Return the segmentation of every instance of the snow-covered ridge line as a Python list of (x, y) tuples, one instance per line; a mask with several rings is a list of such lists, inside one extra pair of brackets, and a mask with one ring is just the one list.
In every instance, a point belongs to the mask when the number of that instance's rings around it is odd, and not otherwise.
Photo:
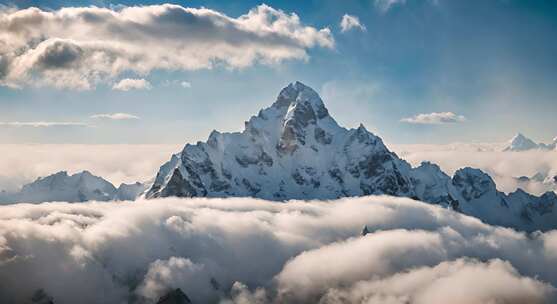
[(212, 132), (206, 142), (187, 144), (181, 152), (172, 156), (171, 160), (162, 166), (152, 186), (144, 195), (148, 198), (176, 196), (181, 197), (236, 197), (247, 196), (280, 201), (294, 199), (333, 199), (341, 197), (383, 194), (413, 198), (447, 207), (479, 218), (488, 223), (528, 230), (547, 230), (557, 227), (557, 215), (554, 211), (557, 197), (553, 191), (538, 197), (519, 190), (508, 195), (498, 191), (491, 177), (479, 169), (465, 168), (456, 171), (452, 178), (440, 170), (436, 164), (425, 162), (415, 169), (385, 146), (382, 139), (368, 131), (361, 125), (355, 129), (347, 129), (339, 126), (329, 113), (319, 95), (311, 88), (299, 82), (295, 82), (284, 88), (272, 105), (250, 118), (242, 132), (228, 133)]

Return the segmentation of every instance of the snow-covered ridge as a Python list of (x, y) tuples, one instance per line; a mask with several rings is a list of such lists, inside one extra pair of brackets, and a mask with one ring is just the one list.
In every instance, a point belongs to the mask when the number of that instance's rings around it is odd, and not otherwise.
[(542, 143), (537, 143), (520, 133), (516, 134), (509, 142), (508, 146), (506, 146), (502, 151), (512, 151), (516, 152), (532, 150), (537, 150), (535, 149), (544, 150), (555, 150), (557, 146), (557, 137), (554, 138), (552, 143), (548, 144)]
[(388, 149), (380, 138), (368, 131), (361, 125), (355, 129), (347, 129), (339, 126), (329, 113), (319, 95), (312, 89), (299, 82), (295, 82), (284, 88), (272, 105), (250, 118), (242, 132), (228, 133), (212, 132), (207, 141), (186, 145), (182, 151), (161, 167), (152, 186), (146, 193), (147, 198), (175, 196), (182, 197), (215, 197), (248, 196), (274, 200), (305, 199), (333, 199), (341, 197), (383, 194), (416, 198), (423, 201), (444, 206), (480, 218), (489, 223), (529, 230), (557, 228), (557, 214), (554, 209), (557, 198), (553, 192), (536, 197), (520, 191), (507, 195), (498, 191), (491, 177), (479, 169), (465, 168), (457, 171), (452, 178), (440, 170), (437, 165), (425, 162), (415, 169)]
[(4, 192), (0, 194), (0, 203), (5, 203), (24, 202), (35, 203), (55, 201), (74, 202), (82, 202), (92, 200), (100, 201), (119, 200), (133, 200), (144, 191), (145, 187), (142, 183), (128, 184), (122, 184), (117, 188), (111, 183), (101, 177), (96, 176), (87, 171), (83, 171), (69, 176), (66, 171), (61, 171), (46, 177), (40, 177), (34, 182), (24, 185), (20, 191), (13, 193), (8, 193)]

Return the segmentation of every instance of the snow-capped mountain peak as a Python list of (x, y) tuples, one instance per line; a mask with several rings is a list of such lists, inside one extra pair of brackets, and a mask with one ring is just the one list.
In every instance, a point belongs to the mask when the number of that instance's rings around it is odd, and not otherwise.
[[(350, 130), (340, 127), (330, 115), (319, 95), (312, 89), (299, 82), (289, 85), (280, 92), (275, 102), (269, 107), (260, 111), (258, 115), (250, 118), (244, 131), (239, 133), (228, 133), (212, 132), (207, 143), (187, 144), (181, 153), (163, 166), (147, 196), (152, 197), (175, 195), (192, 196), (256, 196), (269, 199), (314, 198), (335, 198), (348, 195), (360, 195), (376, 193), (403, 194), (409, 191), (409, 181), (402, 178), (400, 171), (408, 171), (410, 166), (387, 149), (380, 138), (367, 131), (363, 126)], [(382, 189), (378, 184), (386, 185)], [(366, 153), (374, 156), (368, 158)]]
[(539, 145), (530, 139), (520, 133), (518, 133), (510, 140), (509, 144), (505, 149), (505, 151), (523, 151), (528, 150), (535, 149), (539, 148)]
[[(362, 125), (355, 129), (347, 129), (339, 126), (329, 113), (319, 95), (312, 89), (299, 82), (295, 82), (282, 89), (274, 103), (246, 121), (245, 131), (232, 133), (212, 132), (206, 142), (185, 145), (184, 149), (161, 167), (152, 186), (146, 193), (147, 198), (172, 196), (187, 197), (201, 196), (214, 197), (247, 196), (276, 200), (303, 199), (332, 199), (341, 197), (380, 194), (410, 197), (434, 204), (439, 204), (483, 219), (489, 223), (528, 229), (546, 229), (557, 223), (553, 218), (539, 212), (540, 208), (531, 208), (538, 197), (508, 196), (498, 191), (490, 176), (478, 169), (466, 168), (457, 171), (452, 179), (437, 166), (426, 162), (415, 169), (388, 149), (380, 138), (370, 132)], [(512, 142), (518, 148), (531, 146), (532, 142), (519, 133)], [(528, 213), (531, 221), (526, 221), (521, 215)]]
[(549, 144), (541, 143), (537, 143), (520, 133), (516, 134), (509, 142), (509, 144), (505, 147), (503, 151), (512, 151), (516, 152), (532, 150), (538, 149), (543, 150), (552, 150), (556, 148), (557, 144), (557, 137), (553, 139), (553, 142)]
[(112, 184), (105, 180), (92, 174), (88, 171), (83, 171), (69, 176), (66, 171), (61, 171), (52, 175), (43, 178), (39, 178), (34, 182), (23, 186), (22, 190), (19, 194), (21, 200), (32, 202), (41, 201), (67, 201), (76, 202), (90, 200), (106, 200), (114, 195), (116, 189)]

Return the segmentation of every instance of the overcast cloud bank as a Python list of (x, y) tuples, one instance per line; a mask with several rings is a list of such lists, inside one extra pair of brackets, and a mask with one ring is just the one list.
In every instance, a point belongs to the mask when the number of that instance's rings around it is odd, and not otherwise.
[[(41, 287), (57, 303), (152, 303), (171, 288), (181, 288), (196, 303), (305, 303), (310, 302), (333, 303), (517, 303), (546, 303), (554, 301), (557, 281), (557, 232), (526, 234), (487, 225), (472, 217), (407, 199), (382, 196), (344, 199), (330, 202), (299, 202), (277, 203), (245, 198), (215, 199), (169, 199), (116, 203), (49, 204), (0, 206), (0, 301), (22, 303)], [(360, 236), (363, 225), (368, 226), (369, 234)]]

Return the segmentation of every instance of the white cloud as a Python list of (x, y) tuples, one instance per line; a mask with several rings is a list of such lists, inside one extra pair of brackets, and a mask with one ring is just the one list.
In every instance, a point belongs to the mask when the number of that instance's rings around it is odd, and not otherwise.
[(133, 79), (127, 78), (121, 80), (112, 87), (113, 90), (127, 91), (132, 90), (141, 90), (143, 89), (147, 90), (151, 89), (151, 85), (147, 80), (143, 79)]
[(341, 28), (341, 32), (346, 32), (352, 29), (358, 29), (362, 31), (363, 31), (367, 30), (365, 26), (361, 24), (359, 18), (356, 16), (345, 14), (342, 18), (340, 24)]
[(100, 119), (120, 120), (134, 120), (139, 119), (141, 118), (137, 116), (132, 114), (126, 113), (106, 113), (102, 114), (97, 114), (90, 116), (91, 118)]
[(375, 0), (374, 3), (377, 8), (382, 12), (386, 12), (396, 5), (402, 5), (406, 3), (406, 0)]
[(21, 127), (33, 127), (37, 128), (48, 127), (58, 127), (71, 126), (69, 127), (76, 126), (89, 126), (85, 123), (79, 122), (66, 122), (38, 121), (35, 121), (31, 122), (0, 122), (0, 126)]
[(237, 18), (230, 17), (220, 12), (205, 8), (189, 8), (171, 4), (158, 5), (104, 8), (94, 7), (75, 7), (49, 11), (33, 8), (18, 10), (0, 10), (0, 41), (5, 41), (0, 46), (0, 84), (13, 87), (49, 85), (62, 88), (89, 89), (101, 82), (110, 81), (125, 72), (145, 75), (154, 69), (183, 70), (209, 69), (219, 65), (229, 68), (244, 68), (256, 63), (273, 64), (288, 60), (304, 60), (308, 58), (307, 50), (314, 47), (334, 48), (334, 40), (328, 28), (319, 29), (303, 24), (298, 16), (262, 4)]
[(150, 300), (155, 304), (161, 295), (168, 291), (169, 286), (183, 287), (185, 290), (192, 289), (196, 290), (196, 293), (200, 293), (202, 298), (211, 298), (211, 294), (216, 292), (210, 285), (211, 278), (205, 268), (204, 264), (196, 264), (187, 258), (179, 257), (171, 257), (166, 260), (156, 260), (150, 264), (142, 282), (138, 289), (138, 294), (145, 298)]
[(180, 84), (183, 88), (191, 88), (191, 83), (187, 81), (181, 81)]
[[(0, 302), (23, 303), (40, 287), (58, 303), (122, 303), (131, 298), (150, 303), (170, 288), (181, 288), (196, 303), (300, 303), (408, 303), (410, 298), (415, 303), (551, 303), (555, 301), (557, 231), (529, 235), (512, 230), (486, 225), (475, 219), (441, 208), (403, 198), (381, 196), (344, 199), (324, 202), (293, 201), (281, 203), (245, 198), (213, 199), (181, 199), (173, 198), (131, 202), (69, 204), (65, 203), (23, 204), (0, 207)], [(359, 234), (365, 224), (371, 233), (362, 238)]]
[(419, 114), (415, 116), (401, 119), (401, 122), (404, 122), (414, 124), (441, 124), (454, 123), (458, 123), (466, 121), (465, 117), (461, 115), (458, 115), (452, 112), (432, 112), (434, 113), (423, 114)]
[[(347, 288), (332, 289), (327, 291), (324, 303), (398, 303), (402, 304), (408, 303), (407, 299), (412, 298), (412, 303), (418, 304), (441, 303), (453, 303), (457, 304), (480, 303), (543, 303), (548, 295), (554, 292), (552, 288), (545, 284), (534, 279), (521, 277), (519, 273), (508, 263), (497, 259), (481, 263), (474, 260), (460, 259), (455, 261), (441, 263), (433, 267), (421, 267), (383, 279), (361, 281)], [(472, 282), (473, 288), (463, 286)]]

